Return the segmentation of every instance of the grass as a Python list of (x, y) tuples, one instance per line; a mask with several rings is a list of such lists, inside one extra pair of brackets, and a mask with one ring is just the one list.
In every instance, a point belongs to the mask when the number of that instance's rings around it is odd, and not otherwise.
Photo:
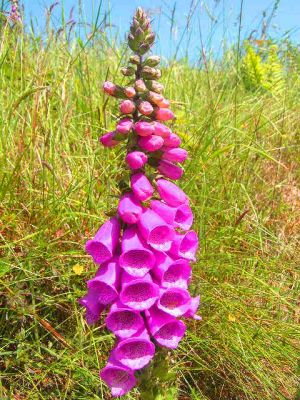
[[(39, 37), (29, 36), (5, 24), (1, 32), (0, 107), (1, 145), (0, 154), (0, 210), (1, 358), (0, 399), (109, 399), (108, 391), (98, 377), (98, 370), (104, 365), (114, 339), (102, 325), (88, 328), (76, 300), (85, 292), (85, 282), (94, 273), (95, 267), (84, 251), (84, 244), (115, 208), (119, 192), (118, 183), (123, 177), (123, 150), (105, 150), (99, 146), (98, 136), (113, 127), (117, 114), (116, 102), (103, 96), (100, 85), (108, 77), (122, 83), (118, 70), (123, 61), (124, 52), (110, 45), (103, 36), (95, 35), (86, 47), (78, 40), (71, 51), (65, 40), (50, 33), (43, 46)], [(191, 155), (181, 184), (190, 197), (195, 214), (195, 226), (200, 235), (201, 246), (191, 288), (192, 293), (201, 292), (203, 322), (190, 322), (188, 332), (179, 349), (171, 354), (171, 365), (179, 399), (216, 400), (269, 400), (298, 399), (297, 386), (299, 339), (299, 230), (300, 226), (299, 157), (299, 52), (294, 49), (283, 52), (284, 78), (283, 90), (275, 96), (271, 91), (246, 89), (234, 52), (215, 62), (209, 61), (199, 70), (183, 62), (174, 62), (164, 69), (162, 81), (166, 84), (166, 92), (178, 117), (174, 125)], [(139, 399), (139, 392), (136, 388), (126, 399)]]

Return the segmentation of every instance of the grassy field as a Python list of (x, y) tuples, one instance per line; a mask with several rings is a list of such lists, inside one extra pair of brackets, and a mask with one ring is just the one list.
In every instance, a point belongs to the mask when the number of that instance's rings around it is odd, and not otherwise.
[[(195, 265), (192, 292), (201, 293), (203, 322), (189, 322), (188, 334), (171, 357), (171, 366), (177, 391), (169, 399), (194, 400), (295, 400), (300, 398), (297, 388), (299, 345), (299, 255), (300, 206), (299, 170), (300, 92), (300, 55), (297, 49), (279, 43), (277, 60), (273, 48), (264, 49), (271, 56), (266, 61), (262, 56), (260, 68), (253, 68), (253, 60), (260, 61), (245, 46), (239, 54), (233, 50), (217, 61), (205, 60), (201, 69), (193, 68), (184, 62), (170, 63), (163, 71), (163, 82), (177, 117), (173, 127), (191, 154), (181, 184), (191, 199), (202, 248)], [(80, 40), (68, 45), (63, 37), (50, 32), (42, 44), (41, 38), (25, 36), (19, 29), (2, 25), (1, 37), (0, 154), (0, 233), (1, 343), (0, 364), (1, 372), (0, 399), (28, 400), (43, 399), (110, 399), (108, 391), (98, 377), (98, 369), (103, 368), (114, 337), (101, 325), (91, 328), (86, 325), (77, 300), (85, 291), (85, 282), (94, 272), (95, 267), (84, 251), (84, 243), (115, 208), (119, 193), (117, 182), (123, 176), (123, 150), (105, 150), (98, 144), (98, 136), (112, 127), (118, 113), (116, 102), (103, 95), (101, 85), (106, 78), (122, 83), (118, 70), (125, 52), (111, 45), (97, 32), (85, 47)], [(140, 399), (139, 392), (136, 388), (126, 399)]]

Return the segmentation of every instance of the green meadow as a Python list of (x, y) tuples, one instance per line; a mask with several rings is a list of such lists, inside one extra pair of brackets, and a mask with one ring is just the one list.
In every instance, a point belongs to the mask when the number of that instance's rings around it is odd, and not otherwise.
[[(299, 273), (300, 191), (299, 184), (300, 78), (300, 51), (291, 42), (266, 40), (241, 42), (227, 50), (222, 58), (205, 57), (200, 68), (193, 67), (186, 60), (165, 62), (161, 81), (177, 118), (170, 126), (181, 138), (190, 155), (180, 184), (190, 197), (201, 245), (197, 261), (193, 266), (192, 294), (201, 293), (200, 321), (189, 321), (187, 333), (177, 350), (167, 355), (169, 367), (168, 380), (158, 382), (166, 393), (158, 399), (201, 400), (299, 400)], [(84, 243), (115, 210), (120, 192), (119, 183), (124, 177), (124, 148), (104, 149), (97, 141), (100, 135), (112, 129), (118, 115), (118, 103), (104, 94), (100, 86), (107, 79), (121, 84), (127, 81), (119, 72), (130, 52), (108, 39), (101, 30), (94, 30), (87, 40), (69, 39), (67, 30), (57, 33), (49, 26), (45, 37), (33, 34), (2, 19), (0, 35), (0, 130), (0, 290), (1, 298), (0, 329), (0, 399), (24, 400), (47, 399), (69, 400), (110, 399), (109, 391), (97, 374), (104, 365), (115, 338), (102, 323), (91, 327), (85, 323), (83, 310), (76, 300), (85, 293), (85, 282), (95, 273), (95, 266), (84, 250)], [(145, 399), (136, 387), (125, 399)]]

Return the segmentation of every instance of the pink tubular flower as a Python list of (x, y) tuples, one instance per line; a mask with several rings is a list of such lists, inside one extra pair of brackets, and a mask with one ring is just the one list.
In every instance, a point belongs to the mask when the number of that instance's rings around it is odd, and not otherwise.
[(154, 211), (170, 225), (173, 225), (184, 230), (189, 230), (193, 222), (193, 215), (191, 209), (188, 204), (183, 204), (177, 207), (172, 207), (161, 201), (157, 200), (152, 200), (150, 204), (152, 210)]
[(150, 123), (145, 121), (140, 121), (136, 123), (135, 122), (134, 128), (135, 132), (140, 136), (149, 136), (153, 134), (155, 129), (153, 124)]
[(168, 225), (162, 218), (150, 209), (146, 209), (140, 217), (138, 224), (139, 229), (142, 235), (150, 246), (157, 250), (164, 251), (168, 251), (171, 247), (172, 241), (175, 234), (173, 228)]
[(100, 266), (94, 278), (93, 278), (87, 282), (87, 286), (89, 291), (97, 296), (100, 304), (106, 305), (110, 304), (118, 298), (118, 292), (120, 281), (120, 269), (117, 256), (110, 261), (105, 263)]
[(197, 311), (199, 306), (200, 300), (200, 296), (195, 296), (197, 297), (192, 297), (190, 303), (189, 307), (187, 311), (183, 316), (183, 317), (188, 318), (192, 318), (196, 320), (202, 320), (202, 317), (196, 314)]
[(180, 167), (168, 161), (161, 160), (159, 163), (158, 167), (158, 171), (163, 175), (168, 178), (173, 180), (177, 180), (181, 178), (183, 174), (183, 169)]
[(131, 309), (125, 306), (121, 302), (117, 303), (114, 303), (111, 307), (107, 317), (105, 321), (107, 328), (120, 338), (126, 338), (130, 337), (135, 334), (140, 330), (145, 328), (143, 319), (139, 312)]
[(138, 105), (138, 109), (140, 113), (147, 116), (147, 115), (151, 115), (153, 112), (153, 108), (151, 104), (147, 101), (143, 101)]
[(170, 288), (165, 290), (161, 288), (160, 297), (157, 306), (159, 309), (175, 317), (183, 316), (188, 310), (190, 305), (191, 299), (188, 291), (184, 289), (178, 288)]
[[(164, 139), (164, 146), (171, 148), (175, 148), (179, 147), (181, 143), (181, 138), (180, 140), (179, 136), (174, 133), (171, 133), (169, 137)], [(164, 150), (164, 149), (165, 148), (161, 149)]]
[(103, 86), (103, 90), (108, 94), (112, 96), (114, 96), (117, 86), (111, 82), (109, 81), (105, 81), (107, 82), (104, 82)]
[(188, 202), (188, 199), (185, 193), (175, 184), (171, 182), (164, 179), (158, 179), (156, 183), (157, 183), (157, 189), (160, 196), (162, 200), (163, 200), (168, 204), (175, 207)]
[(136, 173), (131, 176), (131, 187), (137, 199), (142, 200), (140, 201), (145, 201), (150, 199), (154, 192), (154, 190), (150, 182), (146, 176), (142, 173)]
[(133, 98), (136, 94), (136, 92), (134, 88), (132, 87), (126, 87), (124, 90), (125, 95), (129, 98)]
[(124, 135), (128, 134), (131, 130), (133, 126), (133, 121), (129, 118), (125, 118), (121, 120), (120, 120), (117, 125), (116, 127), (116, 131), (121, 134), (125, 134)]
[(170, 315), (160, 310), (155, 306), (154, 306), (147, 311), (146, 312), (147, 322), (149, 327), (149, 331), (156, 341), (162, 346), (173, 349), (177, 348), (179, 342), (185, 334), (186, 328), (185, 324), (181, 321)]
[(86, 321), (88, 325), (91, 325), (98, 321), (102, 312), (105, 308), (105, 307), (107, 307), (99, 302), (98, 293), (95, 291), (89, 290), (87, 294), (83, 297), (78, 300), (79, 304), (86, 308), (86, 316), (85, 314)]
[(110, 387), (113, 398), (114, 397), (122, 396), (129, 392), (136, 384), (136, 379), (133, 372), (131, 368), (126, 367), (120, 363), (112, 356), (110, 356), (109, 360), (106, 366), (101, 370), (100, 375), (101, 379)]
[(129, 224), (136, 224), (139, 219), (139, 218), (142, 213), (143, 209), (140, 203), (135, 197), (132, 193), (126, 193), (128, 194), (123, 195), (119, 202), (118, 209), (118, 213), (123, 221)]
[(160, 121), (164, 121), (171, 120), (175, 118), (174, 114), (170, 109), (166, 108), (159, 108), (155, 110), (155, 118)]
[(189, 231), (183, 235), (177, 234), (174, 239), (169, 253), (176, 257), (181, 257), (190, 260), (195, 261), (195, 256), (198, 246), (198, 239), (197, 235), (195, 231)]
[(163, 155), (162, 154), (162, 159), (165, 160), (172, 162), (177, 162), (181, 163), (185, 161), (187, 159), (188, 155), (187, 151), (185, 149), (179, 148), (168, 148), (170, 149), (165, 149)]
[(148, 160), (148, 158), (146, 154), (140, 151), (134, 151), (127, 154), (126, 159), (127, 164), (131, 170), (134, 170), (142, 168), (147, 162)]
[(130, 100), (124, 100), (120, 105), (120, 112), (124, 114), (130, 114), (134, 112), (136, 107), (135, 106), (134, 102)]
[(114, 140), (114, 138), (115, 132), (113, 131), (111, 132), (107, 132), (109, 133), (105, 134), (99, 138), (99, 140), (104, 147), (114, 147), (120, 143), (116, 140)]
[(113, 352), (115, 358), (123, 365), (132, 370), (137, 370), (142, 368), (148, 364), (154, 356), (155, 350), (155, 346), (150, 340), (149, 336), (144, 329), (141, 333), (136, 334), (130, 338), (119, 341), (116, 347)]
[(149, 152), (153, 152), (158, 150), (163, 146), (164, 142), (164, 141), (160, 136), (152, 135), (151, 136), (143, 137), (140, 138), (138, 142), (139, 146), (144, 150)]
[(95, 236), (93, 240), (88, 240), (86, 244), (86, 252), (92, 256), (95, 263), (100, 264), (111, 259), (114, 253), (119, 242), (120, 230), (120, 224), (117, 217), (113, 217), (103, 224), (98, 231)]
[(155, 258), (152, 252), (145, 242), (141, 237), (136, 227), (135, 226), (125, 229), (122, 240), (122, 253), (120, 257), (120, 266), (129, 274), (135, 277), (143, 277), (154, 266), (155, 262)]
[(169, 128), (165, 125), (161, 123), (157, 122), (156, 122), (154, 126), (154, 131), (155, 135), (163, 137), (165, 139), (169, 138), (172, 132), (171, 132), (170, 128)]
[(125, 305), (132, 309), (136, 310), (141, 311), (148, 309), (156, 302), (159, 296), (159, 289), (158, 285), (154, 283), (149, 273), (142, 278), (135, 278), (125, 272), (124, 272), (122, 276), (122, 289), (120, 295), (120, 301)]

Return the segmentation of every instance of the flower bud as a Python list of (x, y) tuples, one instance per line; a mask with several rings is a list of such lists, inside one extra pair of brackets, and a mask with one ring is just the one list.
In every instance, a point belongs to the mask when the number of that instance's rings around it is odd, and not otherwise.
[(182, 168), (168, 161), (161, 160), (159, 163), (158, 170), (161, 174), (168, 178), (173, 180), (177, 180), (181, 178), (183, 174), (183, 172)]
[(129, 224), (133, 224), (137, 223), (143, 210), (141, 203), (138, 201), (132, 193), (128, 193), (124, 195), (123, 195), (120, 200), (118, 206), (118, 213), (121, 218), (125, 223)]
[(143, 137), (140, 138), (138, 142), (139, 146), (144, 150), (146, 151), (153, 152), (159, 150), (163, 145), (164, 141), (160, 136), (152, 135), (151, 136)]
[(153, 103), (158, 106), (159, 105), (158, 103), (162, 101), (164, 99), (162, 95), (154, 92), (153, 91), (149, 91), (149, 93), (147, 95), (147, 99)]
[(119, 142), (116, 140), (114, 140), (115, 132), (113, 131), (114, 132), (109, 132), (101, 137), (100, 136), (99, 140), (104, 147), (115, 147)]
[(188, 203), (188, 199), (185, 193), (177, 185), (172, 182), (168, 181), (164, 179), (158, 179), (156, 183), (158, 192), (162, 200), (166, 202), (168, 204), (173, 207), (177, 207), (183, 204), (184, 204)]
[(149, 136), (154, 133), (155, 125), (145, 121), (140, 121), (136, 123), (134, 127), (135, 132), (140, 136)]
[(180, 146), (181, 142), (181, 140), (177, 134), (171, 132), (170, 136), (169, 137), (164, 139), (164, 146), (171, 148), (175, 148)]
[(134, 170), (142, 168), (147, 162), (148, 158), (146, 154), (140, 151), (134, 151), (127, 154), (126, 159), (127, 164), (131, 170)]
[(135, 88), (138, 93), (143, 93), (147, 91), (147, 88), (143, 80), (141, 79), (137, 80), (136, 80), (135, 84)]
[(124, 98), (125, 97), (124, 92), (122, 87), (114, 84), (112, 82), (106, 81), (103, 85), (103, 90), (108, 94), (114, 97), (120, 98)]
[(163, 89), (164, 91), (164, 86), (160, 83), (154, 80), (149, 80), (145, 82), (148, 89), (153, 91), (157, 93), (162, 93)]
[(146, 176), (142, 173), (136, 173), (131, 176), (131, 187), (137, 199), (144, 201), (149, 200), (152, 196), (154, 192), (154, 190), (150, 182)]
[(135, 65), (139, 65), (140, 63), (140, 57), (137, 55), (131, 55), (129, 59), (130, 63), (131, 63)]
[(129, 100), (125, 100), (121, 103), (119, 108), (121, 113), (126, 114), (130, 114), (134, 112), (135, 110), (135, 105), (133, 101)]
[(127, 87), (125, 88), (124, 89), (124, 94), (129, 98), (133, 98), (136, 94), (136, 92), (134, 88), (132, 87)]
[(129, 118), (124, 118), (119, 121), (116, 127), (116, 131), (121, 134), (127, 135), (131, 130), (133, 126), (133, 121)]
[(155, 132), (154, 130), (155, 135), (157, 135), (163, 137), (165, 139), (166, 139), (170, 137), (172, 133), (170, 129), (165, 125), (161, 123), (157, 122), (155, 122), (154, 128)]
[(130, 76), (134, 75), (135, 71), (135, 69), (131, 66), (127, 67), (125, 67), (121, 68), (121, 73), (125, 76)]
[(148, 57), (147, 58), (144, 62), (143, 65), (149, 66), (152, 67), (156, 67), (160, 62), (160, 57), (158, 56), (153, 55)]
[(144, 43), (140, 45), (137, 51), (138, 51), (139, 54), (142, 55), (146, 53), (150, 50), (150, 46), (151, 45)]
[(187, 159), (188, 155), (187, 151), (185, 149), (179, 148), (170, 148), (165, 150), (162, 156), (162, 159), (165, 160), (172, 162), (177, 162), (181, 163), (185, 161)]
[(159, 79), (161, 77), (161, 73), (160, 70), (153, 68), (152, 68), (148, 66), (144, 66), (142, 70), (141, 74), (143, 78), (152, 80)]
[(157, 102), (157, 103), (155, 104), (161, 108), (169, 108), (170, 106), (170, 101), (164, 98), (163, 98)]
[(139, 103), (138, 108), (139, 112), (144, 115), (148, 115), (152, 114), (153, 110), (153, 108), (151, 104), (147, 101), (143, 101)]
[(164, 121), (171, 120), (175, 118), (174, 113), (170, 110), (167, 108), (157, 108), (155, 111), (155, 117), (157, 120)]
[(146, 43), (151, 46), (154, 42), (155, 40), (155, 36), (154, 32), (152, 32), (146, 36), (145, 39), (145, 43)]

